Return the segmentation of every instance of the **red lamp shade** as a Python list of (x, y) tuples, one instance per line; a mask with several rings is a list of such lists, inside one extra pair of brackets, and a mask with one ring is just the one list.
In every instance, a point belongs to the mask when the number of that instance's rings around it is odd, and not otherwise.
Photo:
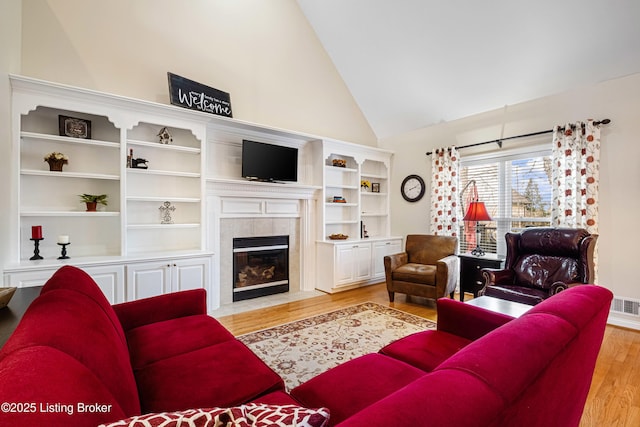
[(471, 202), (465, 216), (464, 215), (463, 221), (491, 221), (491, 217), (489, 215), (485, 206), (484, 202)]

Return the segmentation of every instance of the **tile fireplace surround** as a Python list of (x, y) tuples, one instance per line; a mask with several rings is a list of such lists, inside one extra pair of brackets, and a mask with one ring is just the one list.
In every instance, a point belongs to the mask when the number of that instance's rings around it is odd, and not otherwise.
[(305, 259), (314, 260), (313, 209), (317, 187), (292, 184), (280, 184), (230, 180), (209, 180), (207, 190), (210, 228), (209, 233), (210, 242), (215, 254), (212, 291), (219, 294), (218, 307), (232, 304), (233, 292), (233, 239), (238, 238), (289, 235), (289, 277), (290, 293), (314, 290), (314, 262), (303, 263)]

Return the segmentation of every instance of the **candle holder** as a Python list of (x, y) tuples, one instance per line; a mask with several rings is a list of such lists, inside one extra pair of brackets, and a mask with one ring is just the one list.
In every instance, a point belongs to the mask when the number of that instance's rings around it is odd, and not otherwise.
[(71, 243), (56, 243), (60, 246), (62, 246), (61, 252), (61, 256), (56, 259), (67, 259), (71, 258), (67, 256), (66, 246), (70, 244)]
[(39, 254), (39, 241), (44, 240), (43, 238), (31, 238), (30, 240), (34, 241), (34, 255), (29, 259), (32, 260), (40, 260), (44, 258)]

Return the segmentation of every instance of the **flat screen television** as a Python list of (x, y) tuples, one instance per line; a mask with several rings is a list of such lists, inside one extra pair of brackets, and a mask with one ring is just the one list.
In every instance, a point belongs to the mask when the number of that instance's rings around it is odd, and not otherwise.
[(243, 140), (242, 149), (242, 176), (247, 179), (272, 182), (275, 181), (297, 181), (298, 157), (298, 149), (294, 148), (247, 140)]

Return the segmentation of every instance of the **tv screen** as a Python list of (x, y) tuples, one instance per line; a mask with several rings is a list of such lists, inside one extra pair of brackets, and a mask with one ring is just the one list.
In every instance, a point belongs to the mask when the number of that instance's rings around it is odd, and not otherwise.
[(246, 140), (243, 140), (242, 149), (242, 176), (248, 179), (264, 181), (297, 181), (298, 149), (294, 148)]

